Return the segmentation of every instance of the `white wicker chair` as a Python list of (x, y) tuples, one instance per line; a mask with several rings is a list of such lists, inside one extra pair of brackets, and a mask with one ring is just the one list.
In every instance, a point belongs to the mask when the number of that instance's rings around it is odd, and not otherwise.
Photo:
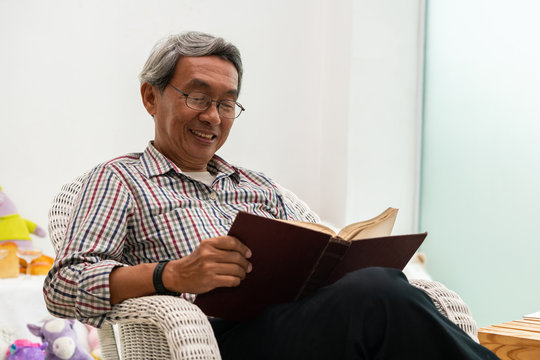
[[(112, 308), (98, 334), (103, 360), (131, 359), (144, 360), (153, 359), (200, 360), (221, 359), (213, 331), (207, 318), (199, 308), (179, 297), (167, 296), (148, 296), (126, 300)], [(438, 282), (426, 280), (410, 280), (411, 284), (427, 293), (441, 313), (455, 323), (477, 341), (477, 326), (468, 307), (458, 295)], [(86, 174), (79, 177), (69, 184), (63, 186), (60, 193), (54, 198), (49, 214), (49, 232), (55, 251), (58, 251), (65, 234), (74, 204), (83, 182), (87, 176)], [(284, 190), (284, 196), (297, 198), (293, 193)], [(113, 324), (117, 324), (118, 331), (115, 335)]]
[[(172, 296), (148, 296), (139, 298), (128, 299), (113, 307), (102, 327), (98, 330), (98, 334), (103, 360), (134, 359), (147, 360), (151, 359), (202, 360), (221, 359), (217, 342), (210, 324), (207, 318), (198, 307), (181, 298)], [(83, 182), (87, 175), (82, 175), (69, 184), (62, 187), (61, 191), (54, 199), (49, 214), (49, 234), (55, 250), (57, 252), (64, 238), (74, 204)], [(112, 327), (117, 324), (117, 331)]]

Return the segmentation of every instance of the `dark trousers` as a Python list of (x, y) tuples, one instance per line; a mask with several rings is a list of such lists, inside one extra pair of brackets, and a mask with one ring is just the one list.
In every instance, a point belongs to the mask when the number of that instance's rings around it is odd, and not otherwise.
[(249, 322), (239, 323), (218, 319), (211, 320), (223, 360), (257, 360), (262, 359), (293, 360), (376, 359), (449, 359), (453, 360), (472, 359), (498, 359), (494, 354), (474, 341), (453, 323), (440, 314), (429, 297), (422, 291), (410, 285), (402, 272), (393, 269), (367, 268), (349, 274), (337, 282), (320, 290), (313, 296), (294, 302), (271, 307)]

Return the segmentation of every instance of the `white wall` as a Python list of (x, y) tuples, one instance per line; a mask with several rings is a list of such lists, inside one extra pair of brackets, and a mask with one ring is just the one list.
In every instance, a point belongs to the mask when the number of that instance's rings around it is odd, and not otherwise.
[(350, 91), (350, 109), (348, 139), (348, 161), (347, 222), (368, 218), (377, 214), (390, 206), (401, 209), (393, 233), (408, 233), (416, 229), (416, 205), (420, 132), (423, 62), (423, 15), (424, 1), (371, 1), (354, 1), (354, 12)]
[[(221, 2), (207, 0), (131, 1), (54, 0), (45, 2), (34, 0), (2, 0), (0, 4), (0, 67), (3, 71), (0, 113), (0, 183), (15, 202), (21, 215), (46, 226), (49, 203), (62, 184), (100, 162), (124, 153), (142, 151), (153, 135), (153, 124), (140, 102), (137, 75), (155, 41), (168, 34), (188, 30), (199, 30), (220, 35), (234, 42), (242, 52), (245, 68), (245, 78), (240, 101), (248, 109), (236, 122), (229, 139), (220, 154), (236, 164), (264, 171), (304, 199), (327, 221), (341, 226), (346, 222), (371, 216), (390, 205), (402, 208), (397, 231), (410, 232), (414, 201), (414, 183), (415, 125), (418, 1), (384, 1), (280, 0), (264, 2), (241, 0)], [(374, 163), (369, 157), (376, 153), (382, 161)]]

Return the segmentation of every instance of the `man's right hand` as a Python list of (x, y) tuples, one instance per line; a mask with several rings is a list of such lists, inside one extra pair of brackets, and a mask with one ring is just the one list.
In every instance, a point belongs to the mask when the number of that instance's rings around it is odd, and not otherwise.
[[(236, 238), (228, 236), (205, 239), (190, 255), (180, 259), (171, 261), (166, 265), (162, 274), (162, 282), (166, 289), (174, 292), (200, 294), (211, 290), (217, 287), (233, 287), (238, 285), (251, 270), (251, 265), (248, 260), (251, 256), (251, 251)], [(110, 302), (114, 305), (126, 299), (155, 294), (152, 277), (156, 264), (144, 263), (132, 266), (120, 266), (113, 269), (110, 276)]]
[(220, 236), (222, 237), (210, 238), (202, 241), (198, 247), (189, 255), (180, 259), (169, 262), (163, 271), (162, 281), (166, 289), (177, 292), (199, 294), (207, 292), (218, 287), (231, 287), (238, 286), (240, 283), (251, 270), (252, 266), (248, 260), (251, 256), (251, 251), (242, 243), (236, 238), (229, 236)]

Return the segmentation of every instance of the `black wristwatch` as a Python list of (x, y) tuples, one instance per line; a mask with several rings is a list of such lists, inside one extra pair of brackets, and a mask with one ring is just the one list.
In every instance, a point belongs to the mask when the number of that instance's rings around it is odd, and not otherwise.
[(158, 262), (158, 263), (154, 269), (153, 274), (153, 284), (157, 295), (167, 295), (178, 296), (181, 294), (176, 292), (170, 291), (165, 288), (163, 284), (162, 279), (163, 270), (170, 260), (163, 260)]

